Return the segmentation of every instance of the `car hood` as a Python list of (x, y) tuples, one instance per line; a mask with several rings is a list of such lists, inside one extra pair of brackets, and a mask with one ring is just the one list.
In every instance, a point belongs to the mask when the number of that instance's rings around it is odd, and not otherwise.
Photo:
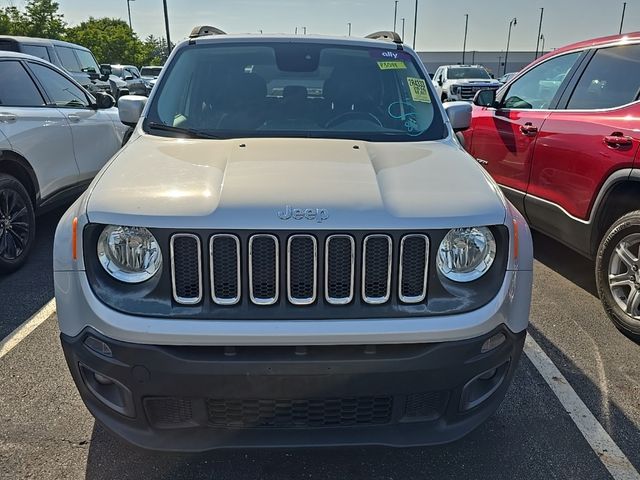
[(447, 228), (463, 226), (501, 224), (505, 217), (505, 203), (497, 187), (480, 166), (454, 141), (403, 143), (391, 142), (379, 143), (324, 139), (249, 139), (215, 140), (181, 139), (143, 135), (129, 143), (99, 174), (88, 191), (87, 214), (91, 222), (164, 228), (294, 229), (425, 228)]

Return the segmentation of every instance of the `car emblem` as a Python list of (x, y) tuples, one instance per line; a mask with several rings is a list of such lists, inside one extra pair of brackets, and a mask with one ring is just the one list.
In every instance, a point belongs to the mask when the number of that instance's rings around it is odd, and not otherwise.
[(277, 211), (277, 216), (282, 220), (286, 221), (291, 219), (296, 220), (303, 220), (316, 221), (317, 223), (321, 223), (329, 218), (329, 213), (327, 209), (318, 208), (314, 209), (308, 208), (304, 209), (296, 208), (286, 205), (284, 211)]

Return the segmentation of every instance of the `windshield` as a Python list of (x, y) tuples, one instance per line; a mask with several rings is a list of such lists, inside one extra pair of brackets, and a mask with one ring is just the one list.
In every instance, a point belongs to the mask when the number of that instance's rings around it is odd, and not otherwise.
[(448, 70), (448, 79), (489, 79), (491, 78), (487, 71), (482, 68), (452, 68)]
[(141, 70), (141, 76), (148, 77), (155, 77), (159, 76), (162, 69), (162, 67), (143, 67)]
[[(409, 141), (442, 139), (447, 133), (438, 109), (433, 105), (431, 88), (410, 54), (398, 50), (297, 42), (293, 43), (227, 44), (205, 44), (182, 49), (170, 65), (149, 110), (146, 126), (158, 125), (182, 128), (222, 138), (253, 137), (303, 137), (346, 138), (376, 141)], [(168, 129), (163, 129), (161, 134), (168, 135)]]

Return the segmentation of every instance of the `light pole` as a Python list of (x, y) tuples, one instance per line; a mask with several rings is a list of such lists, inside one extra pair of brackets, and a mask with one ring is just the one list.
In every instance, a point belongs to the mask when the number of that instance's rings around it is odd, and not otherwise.
[(351, 32), (352, 24), (351, 22), (348, 22), (348, 36), (351, 36)]
[(306, 26), (302, 27), (303, 29), (303, 34), (306, 35), (307, 33), (307, 27)]
[(414, 23), (413, 42), (413, 48), (415, 51), (416, 45), (416, 37), (417, 29), (418, 9), (418, 0), (415, 0), (415, 6)]
[(623, 5), (622, 15), (621, 20), (619, 32), (619, 34), (622, 34), (626, 10), (627, 2), (624, 2)]
[(393, 31), (394, 33), (396, 32), (397, 18), (398, 0), (395, 0), (394, 15)]
[(503, 74), (507, 74), (508, 58), (510, 44), (510, 40), (512, 27), (517, 25), (517, 18), (514, 17), (510, 22), (509, 24), (509, 28), (507, 44), (505, 55), (505, 59), (504, 72)]
[(469, 14), (465, 14), (465, 27), (464, 38), (463, 47), (462, 62), (463, 66), (465, 64), (466, 52), (467, 36), (468, 30)]
[(168, 55), (170, 54), (172, 49), (171, 44), (169, 27), (169, 23), (167, 5), (167, 0), (163, 0), (164, 17), (166, 34), (167, 45)]
[(540, 37), (541, 43), (542, 41), (541, 55), (544, 55), (545, 43), (545, 38), (544, 34), (541, 34)]
[(541, 38), (540, 38), (542, 34), (542, 29), (544, 12), (544, 8), (540, 8), (541, 12), (540, 17), (538, 34), (537, 39), (536, 50), (535, 59), (539, 58), (538, 57), (539, 51), (539, 43)]
[(127, 2), (128, 16), (130, 29), (133, 33), (132, 24), (131, 15), (130, 2), (136, 0), (126, 0)]
[(404, 17), (400, 20), (402, 20), (402, 38), (404, 42), (405, 34), (405, 19)]

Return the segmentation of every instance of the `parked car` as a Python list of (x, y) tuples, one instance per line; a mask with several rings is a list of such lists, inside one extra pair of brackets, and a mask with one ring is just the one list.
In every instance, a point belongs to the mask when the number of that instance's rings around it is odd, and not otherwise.
[(476, 98), (471, 129), (464, 133), (467, 148), (503, 188), (505, 193), (527, 218), (534, 228), (557, 239), (584, 255), (597, 261), (595, 273), (600, 297), (606, 311), (617, 327), (629, 335), (640, 339), (640, 172), (638, 168), (638, 148), (640, 144), (640, 32), (621, 36), (601, 38), (571, 45), (548, 54), (532, 64), (497, 92), (480, 92)]
[(142, 77), (146, 84), (148, 92), (147, 95), (150, 93), (158, 78), (162, 70), (163, 66), (143, 66), (140, 71)]
[(36, 225), (35, 215), (49, 208), (62, 204), (79, 195), (107, 160), (119, 149), (125, 129), (119, 122), (117, 109), (113, 108), (114, 99), (109, 95), (98, 91), (93, 97), (62, 70), (33, 56), (5, 51), (0, 53), (0, 272), (7, 272), (18, 268), (25, 262), (34, 241)]
[(147, 95), (149, 91), (147, 88), (147, 84), (136, 67), (131, 65), (102, 65), (101, 69), (110, 69), (112, 75), (114, 75), (120, 78), (126, 82), (130, 94), (137, 95)]
[(500, 77), (498, 80), (501, 84), (506, 84), (512, 78), (517, 75), (517, 72), (509, 72), (511, 73), (507, 73)]
[(438, 68), (434, 75), (433, 84), (439, 97), (443, 102), (450, 101), (472, 101), (475, 95), (479, 90), (486, 89), (498, 89), (501, 85), (499, 81), (493, 78), (483, 66), (479, 65), (446, 65)]
[(419, 57), (392, 32), (379, 32), (366, 39), (299, 36), (201, 36), (197, 27), (189, 40), (176, 45), (145, 109), (146, 97), (122, 97), (119, 112), (123, 122), (136, 128), (132, 138), (61, 220), (55, 238), (54, 261), (56, 301), (62, 343), (70, 371), (87, 408), (107, 428), (128, 441), (150, 449), (196, 451), (220, 447), (365, 444), (418, 445), (453, 441), (475, 428), (496, 411), (510, 383), (525, 341), (532, 285), (532, 242), (525, 220), (505, 199), (495, 184), (454, 139), (454, 131), (468, 127), (472, 105), (460, 101), (441, 106)]
[(112, 75), (107, 71), (102, 71), (90, 50), (79, 45), (63, 41), (29, 37), (9, 36), (0, 36), (0, 50), (20, 52), (35, 56), (53, 64), (65, 70), (70, 75), (83, 87), (92, 94), (99, 92), (109, 93), (117, 101), (120, 96), (129, 94), (127, 83), (119, 77)]

